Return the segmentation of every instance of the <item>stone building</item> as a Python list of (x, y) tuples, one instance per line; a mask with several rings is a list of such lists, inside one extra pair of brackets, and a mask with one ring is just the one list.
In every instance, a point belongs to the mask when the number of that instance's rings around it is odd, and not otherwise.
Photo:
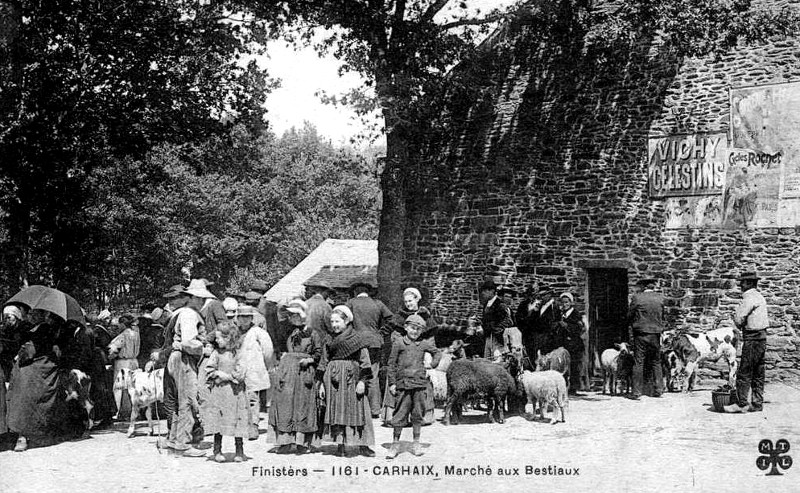
[(670, 326), (706, 330), (730, 320), (741, 295), (736, 279), (741, 271), (754, 269), (763, 277), (760, 286), (768, 302), (771, 325), (768, 332), (767, 373), (769, 379), (800, 379), (799, 322), (800, 312), (800, 151), (800, 70), (800, 39), (783, 39), (706, 58), (681, 57), (655, 38), (630, 39), (611, 46), (595, 46), (586, 38), (574, 44), (547, 34), (537, 26), (520, 22), (497, 31), (485, 44), (484, 59), (458, 68), (454, 76), (470, 76), (473, 99), (454, 98), (449, 117), (454, 131), (436, 144), (420, 192), (410, 197), (402, 269), (405, 284), (423, 285), (431, 301), (456, 326), (478, 310), (476, 285), (490, 274), (519, 289), (536, 281), (575, 294), (577, 307), (589, 316), (591, 348), (600, 351), (626, 336), (625, 314), (632, 287), (642, 277), (656, 277), (668, 299)]

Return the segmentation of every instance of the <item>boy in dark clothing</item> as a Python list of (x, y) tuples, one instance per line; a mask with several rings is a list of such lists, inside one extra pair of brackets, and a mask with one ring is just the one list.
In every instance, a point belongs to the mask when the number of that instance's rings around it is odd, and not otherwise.
[(394, 341), (389, 361), (389, 369), (388, 376), (389, 390), (396, 398), (396, 405), (391, 424), (394, 428), (392, 447), (387, 455), (387, 459), (394, 459), (399, 453), (399, 441), (402, 430), (409, 420), (409, 412), (413, 430), (413, 439), (412, 452), (416, 457), (423, 454), (419, 441), (425, 408), (425, 391), (427, 379), (424, 364), (424, 354), (428, 351), (433, 357), (432, 366), (436, 367), (441, 357), (439, 350), (428, 340), (418, 341), (419, 336), (426, 327), (426, 321), (419, 315), (410, 315), (403, 324), (407, 335)]

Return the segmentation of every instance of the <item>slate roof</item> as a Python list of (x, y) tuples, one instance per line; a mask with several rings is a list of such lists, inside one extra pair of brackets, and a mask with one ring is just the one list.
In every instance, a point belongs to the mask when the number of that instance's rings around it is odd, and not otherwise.
[(329, 268), (350, 267), (357, 266), (371, 268), (376, 273), (378, 263), (377, 240), (326, 239), (283, 278), (264, 294), (268, 300), (278, 303), (286, 301), (304, 292), (304, 283), (325, 267)]
[(371, 265), (336, 266), (330, 265), (326, 265), (321, 268), (319, 272), (303, 283), (305, 286), (314, 285), (319, 285), (320, 281), (334, 289), (347, 289), (356, 281), (361, 281), (365, 280), (371, 283), (373, 286), (377, 286), (377, 265)]

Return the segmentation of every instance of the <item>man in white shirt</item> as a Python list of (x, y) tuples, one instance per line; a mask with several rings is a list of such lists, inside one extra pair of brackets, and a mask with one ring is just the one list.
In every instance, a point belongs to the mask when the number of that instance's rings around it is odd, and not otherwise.
[[(724, 408), (726, 412), (736, 413), (749, 411), (754, 412), (762, 411), (765, 373), (766, 330), (769, 325), (766, 300), (757, 288), (759, 278), (755, 272), (746, 272), (739, 277), (740, 287), (743, 293), (741, 303), (737, 306), (734, 316), (734, 321), (736, 325), (742, 332), (744, 342), (742, 350), (741, 359), (736, 379), (736, 393), (738, 401)], [(748, 394), (752, 391), (751, 403), (748, 407)]]
[(199, 422), (198, 383), (198, 366), (206, 339), (205, 324), (200, 312), (206, 299), (215, 297), (207, 289), (201, 280), (193, 279), (183, 293), (190, 296), (185, 306), (176, 310), (172, 317), (175, 319), (172, 349), (167, 365), (169, 373), (174, 379), (177, 392), (177, 411), (171, 425), (166, 446), (182, 452), (185, 457), (203, 457), (206, 453), (192, 446), (193, 430)]

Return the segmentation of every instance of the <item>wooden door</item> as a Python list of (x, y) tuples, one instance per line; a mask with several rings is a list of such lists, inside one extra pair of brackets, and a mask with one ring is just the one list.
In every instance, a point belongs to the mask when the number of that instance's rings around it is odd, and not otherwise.
[(588, 269), (588, 305), (589, 335), (589, 354), (593, 372), (595, 360), (594, 354), (600, 355), (602, 351), (627, 338), (628, 282), (627, 268), (598, 268), (596, 269)]

